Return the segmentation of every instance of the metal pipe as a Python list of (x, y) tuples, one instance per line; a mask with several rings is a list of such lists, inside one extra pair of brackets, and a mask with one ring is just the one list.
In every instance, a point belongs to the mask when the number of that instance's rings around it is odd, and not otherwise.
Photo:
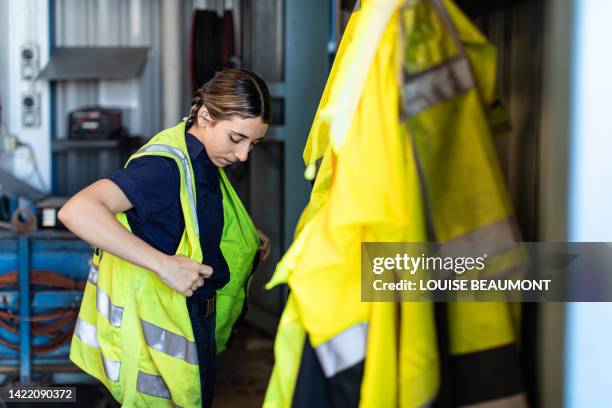
[(161, 58), (162, 92), (163, 107), (162, 124), (164, 128), (175, 125), (182, 117), (181, 108), (181, 76), (182, 72), (181, 55), (181, 30), (183, 26), (181, 15), (182, 2), (179, 0), (162, 0), (161, 27), (162, 25)]
[[(32, 371), (37, 373), (42, 372), (48, 373), (49, 372), (54, 373), (77, 372), (83, 371), (78, 367), (74, 365), (69, 365), (55, 364), (53, 365), (36, 365), (32, 366)], [(16, 374), (20, 372), (20, 366), (0, 366), (0, 374)]]
[(30, 262), (29, 239), (25, 234), (18, 239), (19, 269), (19, 280), (18, 284), (19, 290), (19, 312), (20, 318), (19, 329), (20, 347), (19, 351), (20, 355), (20, 383), (25, 385), (30, 383), (31, 377), (31, 352), (30, 333), (31, 329), (30, 322), (30, 287), (29, 276)]

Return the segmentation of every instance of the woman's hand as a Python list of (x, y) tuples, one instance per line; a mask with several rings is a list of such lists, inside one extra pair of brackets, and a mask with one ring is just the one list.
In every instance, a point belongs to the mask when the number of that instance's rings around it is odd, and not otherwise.
[(209, 266), (194, 261), (182, 255), (175, 255), (173, 256), (166, 256), (160, 264), (157, 273), (164, 282), (173, 289), (187, 296), (192, 296), (196, 289), (204, 285), (204, 279), (208, 278), (212, 275), (213, 269)]
[(271, 251), (271, 246), (269, 237), (266, 236), (261, 230), (257, 229), (257, 232), (259, 236), (260, 240), (260, 247), (258, 248), (261, 252), (261, 261), (265, 261), (269, 256)]

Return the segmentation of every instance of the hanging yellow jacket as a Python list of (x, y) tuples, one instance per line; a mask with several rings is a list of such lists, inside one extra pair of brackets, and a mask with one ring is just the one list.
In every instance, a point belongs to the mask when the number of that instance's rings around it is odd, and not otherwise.
[(362, 241), (403, 242), (470, 240), (480, 249), (498, 239), (497, 253), (501, 258), (514, 240), (511, 210), (492, 149), (484, 108), (494, 94), (495, 50), (450, 1), (425, 0), (419, 1), (371, 0), (361, 2), (361, 7), (351, 17), (339, 49), (304, 151), (307, 177), (313, 178), (315, 162), (322, 159), (310, 199), (296, 230), (295, 240), (281, 261), (269, 286), (286, 282), (292, 290), (278, 329), (275, 347), (275, 365), (264, 403), (266, 407), (308, 406), (421, 407), (435, 402), (445, 407), (494, 402), (500, 406), (522, 406), (524, 402), (516, 354), (514, 321), (509, 304), (457, 303), (434, 305), (426, 302), (388, 303), (361, 303), (359, 247)]
[[(460, 244), (476, 252), (489, 254), (489, 273), (502, 275), (512, 271), (519, 273), (524, 265), (523, 249), (515, 244), (519, 238), (515, 225), (513, 213), (497, 161), (488, 124), (485, 107), (494, 100), (495, 64), (495, 50), (451, 1), (432, 0), (419, 2), (412, 7), (403, 8), (399, 18), (404, 34), (403, 82), (402, 89), (403, 125), (411, 135), (415, 148), (416, 163), (419, 171), (430, 240)], [(525, 405), (517, 354), (517, 308), (513, 304), (453, 302), (440, 309), (444, 326), (437, 335), (445, 338), (447, 365), (446, 382), (443, 386), (446, 401), (458, 406), (495, 401), (498, 407)], [(432, 29), (442, 34), (433, 36)]]
[[(277, 332), (274, 368), (264, 405), (268, 407), (307, 406), (324, 404), (328, 399), (332, 406), (395, 406), (398, 398), (399, 367), (397, 363), (398, 345), (397, 338), (399, 311), (396, 305), (389, 303), (361, 303), (360, 273), (360, 245), (362, 241), (424, 241), (425, 235), (418, 179), (412, 157), (412, 147), (403, 129), (398, 126), (399, 86), (396, 68), (399, 58), (396, 40), (400, 26), (378, 20), (384, 10), (369, 7), (364, 1), (360, 10), (354, 13), (341, 43), (332, 75), (343, 76), (342, 61), (347, 53), (361, 59), (369, 52), (363, 44), (353, 50), (347, 39), (366, 38), (374, 48), (370, 68), (363, 79), (363, 91), (357, 95), (358, 105), (353, 108), (355, 117), (342, 144), (327, 145), (308, 208), (304, 211), (295, 241), (281, 261), (270, 285), (286, 281), (292, 291)], [(436, 385), (437, 375), (429, 366), (415, 363), (415, 369), (426, 376), (419, 391), (421, 401), (427, 402)], [(436, 358), (435, 342), (422, 341), (421, 358), (426, 362)], [(335, 113), (317, 113), (315, 124), (320, 120), (319, 135), (327, 133), (331, 126), (321, 115), (335, 120)], [(431, 318), (433, 311), (431, 304), (414, 304), (411, 309)], [(336, 92), (330, 78), (324, 94), (332, 101)], [(428, 340), (434, 334), (424, 327), (419, 333)], [(395, 4), (387, 8), (387, 21), (395, 14)], [(351, 110), (348, 104), (337, 104), (341, 111)], [(368, 355), (380, 355), (382, 358), (364, 359)], [(352, 97), (339, 98), (353, 104)], [(345, 81), (355, 85), (359, 78)], [(328, 107), (321, 101), (320, 112)]]
[[(155, 273), (127, 262), (111, 254), (95, 250), (71, 346), (70, 358), (79, 367), (102, 382), (122, 405), (132, 407), (165, 407), (170, 406), (201, 407), (201, 395), (196, 347), (185, 296), (168, 287)], [(217, 339), (219, 348), (223, 349), (233, 325), (241, 311), (245, 296), (245, 289), (259, 241), (253, 224), (222, 170), (219, 168), (224, 207), (224, 224), (221, 249), (230, 269), (230, 282), (217, 292)], [(185, 124), (181, 123), (175, 127), (164, 130), (153, 138), (129, 160), (148, 155), (164, 156), (175, 160), (180, 173), (180, 202), (185, 221), (185, 229), (176, 252), (198, 262), (202, 262), (196, 207), (196, 193), (192, 167), (184, 140)], [(116, 217), (126, 229), (131, 230), (124, 212)]]

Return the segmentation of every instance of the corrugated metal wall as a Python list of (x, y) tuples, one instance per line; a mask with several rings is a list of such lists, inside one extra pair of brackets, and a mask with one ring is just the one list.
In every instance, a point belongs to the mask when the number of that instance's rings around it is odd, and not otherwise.
[[(55, 45), (59, 47), (64, 46), (144, 46), (149, 47), (148, 58), (141, 74), (131, 86), (136, 87), (137, 105), (124, 110), (124, 125), (128, 127), (131, 134), (151, 137), (160, 130), (162, 105), (160, 66), (160, 0), (55, 0)], [(56, 125), (54, 132), (57, 138), (66, 138), (67, 120), (69, 111), (85, 106), (98, 105), (103, 87), (108, 86), (104, 81), (89, 80), (58, 82), (56, 88)]]
[(537, 241), (539, 237), (538, 230), (538, 198), (540, 186), (539, 176), (543, 80), (542, 76), (544, 57), (544, 20), (545, 2), (538, 0), (529, 0), (499, 10), (477, 20), (484, 33), (497, 49), (498, 53), (497, 83), (501, 98), (510, 115), (511, 129), (508, 133), (495, 135), (502, 164), (523, 237), (527, 241)]
[[(542, 138), (543, 86), (543, 76), (545, 37), (545, 2), (541, 0), (528, 0), (510, 6), (481, 18), (478, 22), (489, 40), (496, 46), (498, 53), (497, 83), (501, 98), (510, 116), (511, 128), (509, 132), (495, 135), (497, 147), (522, 236), (525, 241), (537, 241), (541, 239), (539, 228), (539, 200), (541, 185), (540, 167)], [(520, 355), (523, 371), (523, 378), (530, 405), (537, 405), (540, 400), (540, 368), (537, 356), (546, 352), (539, 348), (538, 339), (541, 334), (540, 305), (525, 303), (521, 309), (521, 350)]]

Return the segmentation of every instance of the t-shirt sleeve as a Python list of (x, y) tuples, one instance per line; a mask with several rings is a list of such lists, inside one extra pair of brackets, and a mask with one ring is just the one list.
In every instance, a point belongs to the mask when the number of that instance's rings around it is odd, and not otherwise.
[(139, 222), (145, 222), (150, 215), (160, 211), (179, 199), (180, 185), (180, 174), (174, 160), (163, 156), (142, 156), (131, 161), (126, 168), (117, 171), (106, 177), (116, 184), (124, 193), (132, 205)]

